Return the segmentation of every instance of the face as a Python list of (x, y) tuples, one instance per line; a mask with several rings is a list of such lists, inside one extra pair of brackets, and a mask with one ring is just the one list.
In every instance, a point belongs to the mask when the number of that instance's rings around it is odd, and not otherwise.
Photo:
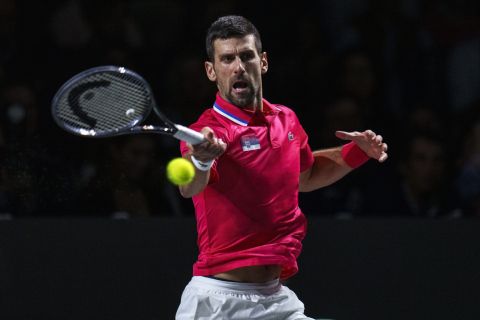
[(213, 44), (214, 50), (214, 62), (205, 62), (206, 73), (209, 79), (217, 84), (217, 87), (222, 98), (241, 108), (256, 109), (261, 108), (262, 94), (262, 74), (266, 73), (268, 68), (267, 56), (265, 52), (259, 54), (256, 49), (255, 44), (255, 39), (253, 35), (248, 35), (242, 38), (216, 39)]

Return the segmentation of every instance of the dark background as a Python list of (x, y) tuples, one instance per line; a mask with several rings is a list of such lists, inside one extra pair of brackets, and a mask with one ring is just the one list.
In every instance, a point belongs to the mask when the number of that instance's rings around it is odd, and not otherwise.
[(61, 1), (38, 2), (15, 0), (3, 0), (0, 4), (0, 165), (0, 212), (8, 218), (58, 216), (192, 216), (192, 208), (165, 179), (164, 168), (168, 160), (179, 155), (178, 143), (168, 138), (148, 135), (97, 140), (80, 139), (61, 131), (51, 119), (50, 103), (58, 87), (73, 75), (87, 68), (109, 64), (126, 66), (140, 73), (152, 84), (156, 99), (168, 116), (178, 123), (191, 124), (214, 100), (215, 86), (206, 79), (203, 64), (205, 56), (204, 39), (207, 28), (218, 16), (232, 13), (245, 15), (259, 28), (270, 63), (269, 72), (264, 76), (265, 97), (271, 102), (285, 104), (295, 110), (309, 135), (312, 149), (336, 146), (343, 143), (334, 137), (335, 130), (372, 130), (382, 135), (389, 146), (390, 161), (381, 165), (373, 161), (333, 186), (300, 196), (302, 208), (310, 215), (361, 217), (366, 216), (408, 216), (442, 218), (478, 217), (480, 210), (480, 32), (479, 5), (477, 1), (360, 0), (303, 2), (283, 5), (268, 1), (249, 2), (241, 1)]
[(478, 319), (478, 310), (474, 310), (479, 286), (478, 221), (480, 214), (480, 16), (479, 1), (349, 0), (297, 1), (284, 5), (271, 1), (176, 1), (172, 0), (108, 1), (46, 1), (0, 0), (0, 302), (2, 319), (158, 319), (171, 318), (195, 260), (195, 237), (192, 201), (181, 198), (177, 189), (167, 182), (164, 171), (167, 160), (180, 155), (177, 141), (168, 138), (144, 135), (97, 140), (81, 139), (65, 133), (54, 124), (50, 112), (51, 99), (61, 84), (85, 68), (108, 64), (121, 65), (137, 71), (151, 83), (157, 101), (169, 118), (179, 123), (190, 125), (213, 102), (216, 89), (204, 75), (204, 36), (209, 25), (221, 14), (242, 14), (258, 26), (269, 61), (269, 71), (264, 78), (264, 95), (268, 101), (287, 105), (296, 112), (309, 136), (312, 149), (331, 147), (343, 143), (334, 137), (335, 130), (373, 130), (382, 135), (389, 146), (389, 159), (384, 165), (371, 161), (331, 187), (300, 195), (300, 205), (311, 223), (299, 274), (290, 281), (312, 315), (342, 319)]

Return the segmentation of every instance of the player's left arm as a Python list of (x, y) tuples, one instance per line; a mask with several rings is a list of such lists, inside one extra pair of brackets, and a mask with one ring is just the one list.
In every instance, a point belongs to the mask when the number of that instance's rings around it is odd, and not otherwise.
[(300, 174), (300, 182), (299, 191), (306, 192), (327, 186), (337, 181), (356, 168), (371, 158), (375, 159), (380, 162), (384, 162), (388, 157), (387, 151), (388, 147), (383, 141), (383, 137), (370, 130), (360, 132), (353, 132), (337, 131), (336, 136), (341, 139), (351, 142), (343, 146), (328, 149), (313, 151), (314, 162), (311, 167)]

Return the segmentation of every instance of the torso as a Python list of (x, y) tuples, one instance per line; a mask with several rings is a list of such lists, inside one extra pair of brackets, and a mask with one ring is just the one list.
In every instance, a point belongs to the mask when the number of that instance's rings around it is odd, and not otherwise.
[[(269, 105), (263, 119), (259, 116), (251, 117), (236, 107), (218, 100), (214, 108), (206, 110), (192, 128), (197, 131), (206, 126), (212, 128), (217, 136), (227, 143), (227, 150), (212, 169), (209, 184), (203, 192), (193, 197), (196, 213), (199, 255), (193, 269), (194, 276), (213, 276), (227, 280), (256, 283), (267, 282), (277, 278), (286, 279), (298, 271), (296, 260), (301, 251), (301, 244), (306, 232), (306, 220), (298, 205), (298, 186), (300, 172), (311, 166), (313, 162), (313, 156), (308, 145), (308, 137), (301, 126), (294, 112), (285, 106)], [(186, 144), (182, 143), (182, 154), (189, 151)]]
[(280, 265), (263, 265), (259, 266), (249, 266), (231, 270), (223, 273), (215, 274), (214, 277), (221, 279), (239, 282), (252, 283), (262, 283), (270, 281), (279, 278), (281, 273), (281, 269), (282, 269)]

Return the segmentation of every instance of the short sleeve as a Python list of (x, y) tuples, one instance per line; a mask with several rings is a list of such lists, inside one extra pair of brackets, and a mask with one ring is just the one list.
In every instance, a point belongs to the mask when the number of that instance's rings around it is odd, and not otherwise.
[(305, 138), (305, 142), (303, 145), (300, 150), (300, 172), (302, 172), (308, 169), (313, 165), (314, 161), (314, 157), (310, 147), (308, 143), (308, 136), (306, 140)]
[(308, 136), (295, 114), (295, 121), (297, 136), (299, 137), (300, 145), (300, 173), (308, 169), (313, 165), (314, 161), (314, 157), (308, 142)]

